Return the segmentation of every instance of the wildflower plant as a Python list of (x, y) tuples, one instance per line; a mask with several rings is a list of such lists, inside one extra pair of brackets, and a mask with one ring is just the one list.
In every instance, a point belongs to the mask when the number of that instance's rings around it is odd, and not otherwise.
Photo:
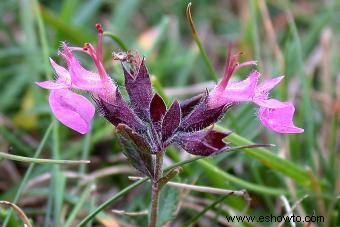
[[(120, 62), (124, 75), (125, 82), (124, 87), (129, 97), (123, 97), (120, 90), (105, 70), (103, 62), (103, 49), (102, 45), (103, 27), (97, 23), (98, 41), (96, 46), (87, 43), (82, 47), (71, 47), (63, 43), (59, 54), (65, 61), (67, 67), (62, 67), (51, 59), (51, 64), (57, 76), (55, 81), (36, 82), (38, 86), (50, 90), (49, 101), (52, 112), (59, 121), (68, 127), (82, 134), (88, 133), (95, 113), (95, 108), (91, 101), (74, 91), (79, 90), (90, 92), (98, 112), (110, 123), (115, 126), (118, 137), (124, 148), (124, 153), (132, 165), (142, 174), (150, 179), (152, 187), (150, 226), (154, 226), (157, 220), (158, 198), (160, 189), (173, 177), (174, 171), (163, 176), (163, 159), (167, 146), (174, 145), (193, 155), (210, 156), (226, 151), (232, 148), (223, 140), (231, 133), (217, 131), (213, 127), (233, 105), (242, 102), (252, 102), (259, 106), (258, 117), (264, 126), (278, 133), (300, 133), (304, 130), (293, 125), (294, 105), (289, 102), (284, 102), (270, 98), (268, 94), (284, 77), (279, 77), (259, 82), (260, 75), (259, 71), (251, 71), (247, 78), (239, 82), (230, 82), (231, 75), (240, 68), (255, 65), (256, 61), (247, 61), (243, 63), (238, 63), (239, 54), (233, 54), (230, 47), (227, 56), (225, 70), (222, 79), (213, 90), (182, 101), (174, 100), (171, 105), (167, 106), (162, 97), (153, 90), (145, 58), (135, 51), (113, 53), (113, 60)], [(95, 73), (85, 69), (74, 55), (74, 52), (81, 52), (90, 56), (96, 67)]]

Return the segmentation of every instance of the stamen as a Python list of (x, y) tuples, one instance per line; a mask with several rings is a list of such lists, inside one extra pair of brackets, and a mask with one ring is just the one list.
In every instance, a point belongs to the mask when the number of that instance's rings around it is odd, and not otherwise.
[(99, 33), (103, 33), (103, 28), (101, 24), (99, 23), (96, 24), (96, 28), (98, 32)]
[(238, 58), (238, 55), (234, 54), (235, 55), (231, 56), (232, 54), (232, 50), (234, 46), (233, 44), (230, 44), (228, 49), (225, 66), (224, 73), (222, 80), (220, 84), (221, 88), (225, 89), (227, 86), (229, 80), (235, 69), (235, 65)]
[(84, 46), (86, 48), (87, 48), (89, 54), (93, 59), (96, 63), (97, 60), (97, 56), (96, 51), (93, 46), (89, 43), (85, 43)]
[(88, 43), (85, 43), (85, 47), (88, 48), (88, 53), (92, 58), (97, 68), (99, 74), (101, 78), (101, 79), (105, 79), (107, 75), (104, 67), (101, 60), (96, 57), (98, 56), (96, 52), (96, 51), (92, 45)]
[(103, 28), (101, 24), (97, 23), (96, 26), (96, 28), (98, 32), (98, 36), (97, 49), (96, 47), (97, 51), (97, 59), (100, 59), (98, 60), (103, 61), (102, 46), (103, 32)]

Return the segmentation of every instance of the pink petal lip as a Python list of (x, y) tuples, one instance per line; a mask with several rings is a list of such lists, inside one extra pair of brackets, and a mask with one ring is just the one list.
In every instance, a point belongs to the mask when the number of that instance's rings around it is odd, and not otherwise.
[(304, 130), (301, 128), (296, 127), (293, 122), (293, 117), (295, 110), (294, 105), (290, 102), (285, 102), (284, 101), (285, 107), (279, 108), (272, 108), (260, 107), (259, 114), (259, 118), (263, 125), (272, 130), (279, 133), (302, 133)]
[(91, 102), (84, 97), (73, 92), (67, 89), (60, 89), (56, 90), (52, 90), (49, 96), (49, 103), (52, 111), (56, 118), (62, 123), (68, 127), (82, 134), (86, 134), (90, 129), (91, 121), (95, 113), (95, 109)]
[(51, 81), (42, 81), (40, 82), (35, 82), (35, 84), (45, 89), (51, 90), (62, 89), (68, 88), (71, 86), (69, 85), (64, 83)]
[(270, 108), (270, 109), (281, 108), (286, 107), (286, 102), (282, 102), (278, 100), (274, 99), (265, 99), (261, 97), (255, 97), (252, 101), (261, 107)]
[(269, 79), (264, 81), (258, 85), (257, 84), (256, 91), (257, 95), (261, 95), (262, 94), (264, 95), (268, 93), (269, 91), (280, 83), (284, 77), (285, 76), (279, 76), (281, 77), (272, 78), (274, 79)]

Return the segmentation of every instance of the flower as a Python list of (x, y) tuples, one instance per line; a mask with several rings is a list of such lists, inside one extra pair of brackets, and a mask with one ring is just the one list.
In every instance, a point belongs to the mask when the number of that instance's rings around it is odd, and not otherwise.
[[(117, 87), (106, 72), (103, 64), (102, 47), (103, 28), (97, 23), (98, 37), (98, 42), (96, 47), (89, 43), (85, 44), (83, 48), (77, 47), (68, 47), (64, 42), (59, 54), (67, 64), (66, 69), (50, 59), (51, 64), (57, 76), (56, 81), (44, 81), (35, 83), (40, 87), (50, 90), (49, 103), (53, 113), (59, 121), (74, 130), (83, 134), (89, 131), (95, 109), (91, 102), (84, 97), (71, 90), (80, 90), (90, 92), (99, 111), (106, 120), (116, 127), (117, 135), (124, 148), (123, 152), (135, 168), (152, 179), (158, 181), (154, 155), (165, 151), (167, 146), (176, 145), (191, 154), (205, 156), (214, 155), (232, 148), (224, 140), (230, 133), (215, 131), (212, 126), (221, 119), (232, 104), (236, 102), (252, 102), (260, 106), (259, 113), (259, 119), (265, 126), (277, 132), (284, 133), (298, 133), (304, 130), (295, 126), (292, 120), (295, 110), (292, 103), (269, 98), (268, 94), (284, 77), (270, 79), (258, 84), (260, 73), (253, 70), (244, 81), (229, 83), (229, 79), (236, 70), (242, 67), (256, 64), (256, 61), (248, 61), (241, 64), (237, 63), (239, 53), (232, 56), (229, 50), (224, 75), (222, 79), (211, 92), (207, 92), (180, 102), (176, 100), (168, 107), (164, 101), (152, 88), (149, 72), (144, 59), (135, 51), (122, 52), (113, 54), (113, 59), (120, 61), (124, 76), (124, 84), (128, 97), (124, 98)], [(76, 50), (90, 56), (96, 67), (96, 73), (84, 68), (73, 54)]]
[(279, 133), (302, 133), (304, 130), (293, 125), (293, 116), (295, 109), (291, 102), (283, 102), (276, 99), (267, 98), (269, 91), (277, 85), (283, 78), (283, 76), (277, 77), (272, 79), (266, 80), (259, 84), (257, 84), (260, 74), (258, 71), (252, 71), (246, 79), (239, 82), (228, 83), (231, 76), (236, 70), (242, 67), (256, 64), (256, 61), (248, 61), (241, 64), (237, 63), (237, 60), (240, 54), (231, 55), (231, 48), (230, 48), (227, 56), (225, 72), (223, 78), (209, 94), (209, 107), (214, 108), (237, 102), (246, 102), (244, 101), (252, 102), (260, 106), (259, 113), (258, 111), (259, 118), (263, 125), (272, 130)]
[[(91, 102), (84, 97), (71, 91), (71, 88), (90, 92), (100, 97), (108, 102), (113, 103), (115, 100), (116, 87), (105, 71), (102, 61), (102, 29), (100, 25), (97, 25), (98, 35), (98, 44), (96, 49), (90, 44), (86, 44), (85, 48), (69, 47), (64, 43), (62, 43), (62, 49), (59, 53), (67, 64), (67, 69), (59, 65), (50, 59), (51, 64), (57, 76), (56, 81), (48, 81), (36, 82), (37, 85), (46, 89), (51, 90), (49, 97), (49, 102), (52, 112), (59, 121), (68, 127), (82, 134), (87, 133), (90, 129), (91, 121), (95, 113), (95, 109)], [(74, 56), (72, 51), (81, 51), (86, 53), (91, 56), (97, 68), (98, 73), (92, 72), (84, 68)]]

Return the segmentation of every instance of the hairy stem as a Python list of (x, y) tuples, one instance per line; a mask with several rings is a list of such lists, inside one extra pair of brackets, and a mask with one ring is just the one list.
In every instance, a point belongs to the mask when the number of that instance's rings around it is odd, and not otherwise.
[(151, 198), (151, 207), (150, 222), (149, 226), (151, 227), (155, 227), (157, 222), (158, 209), (159, 199), (160, 187), (159, 180), (161, 179), (163, 172), (163, 163), (164, 151), (162, 151), (157, 154), (156, 155), (156, 162), (155, 177), (152, 179), (151, 180), (152, 187)]

